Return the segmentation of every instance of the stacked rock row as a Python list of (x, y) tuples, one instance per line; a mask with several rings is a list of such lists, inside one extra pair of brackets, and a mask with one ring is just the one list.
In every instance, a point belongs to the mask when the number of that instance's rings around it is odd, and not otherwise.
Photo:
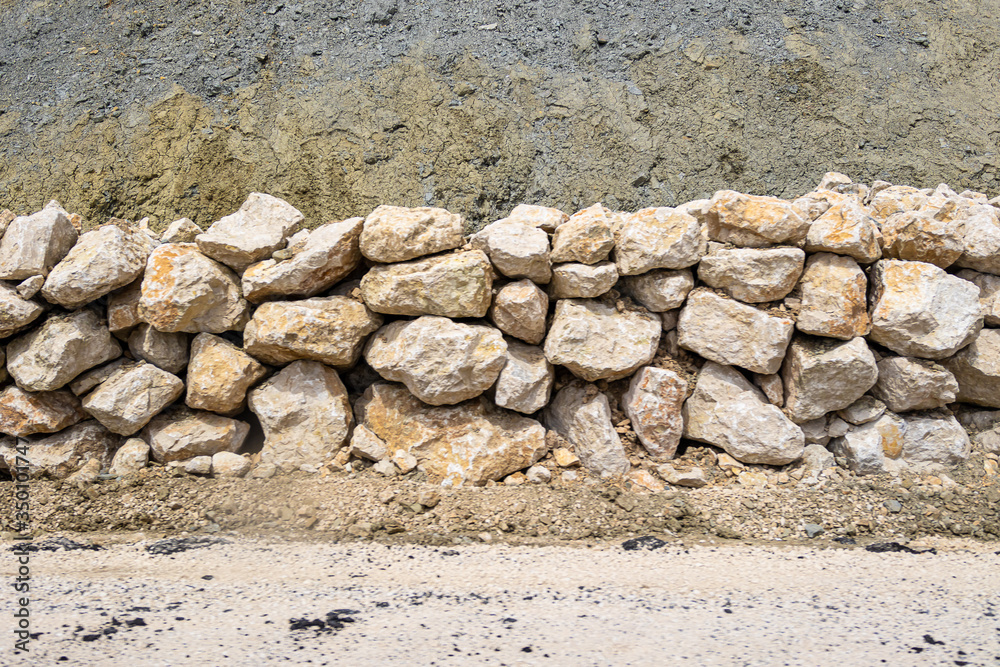
[(1000, 203), (978, 193), (875, 184), (870, 188), (831, 172), (813, 192), (793, 201), (721, 190), (711, 199), (623, 214), (595, 205), (569, 216), (555, 209), (525, 205), (466, 239), (462, 217), (440, 209), (381, 206), (368, 215), (297, 232), (304, 216), (281, 199), (258, 193), (204, 232), (187, 219), (173, 222), (161, 236), (120, 219), (81, 235), (78, 221), (54, 203), (32, 216), (0, 216), (0, 360), (7, 357), (0, 383), (0, 451), (8, 468), (15, 465), (15, 444), (27, 445), (30, 468), (54, 476), (130, 472), (153, 459), (201, 473), (244, 475), (252, 463), (239, 453), (251, 429), (245, 410), (252, 411), (262, 426), (264, 442), (255, 474), (345, 466), (354, 457), (374, 460), (385, 473), (418, 468), (447, 485), (482, 484), (531, 468), (535, 480), (550, 474), (537, 463), (553, 448), (555, 462), (576, 462), (604, 478), (626, 476), (650, 488), (659, 484), (648, 470), (632, 469), (620, 433), (633, 433), (654, 462), (672, 459), (682, 437), (719, 447), (742, 463), (784, 465), (801, 459), (806, 445), (825, 446), (860, 474), (931, 462), (954, 465), (968, 456), (971, 442), (956, 414), (995, 448), (994, 413), (957, 404), (1000, 408), (1000, 330), (981, 327), (1000, 324)]

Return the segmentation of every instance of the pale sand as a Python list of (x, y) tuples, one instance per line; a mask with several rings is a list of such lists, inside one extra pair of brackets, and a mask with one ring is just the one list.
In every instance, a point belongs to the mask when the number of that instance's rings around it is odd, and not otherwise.
[[(939, 554), (873, 554), (858, 547), (839, 549), (779, 546), (672, 544), (657, 551), (627, 552), (616, 546), (547, 547), (461, 546), (453, 549), (364, 543), (344, 544), (299, 543), (228, 537), (233, 542), (162, 557), (145, 553), (144, 543), (117, 545), (101, 552), (33, 553), (32, 632), (41, 632), (26, 655), (13, 655), (10, 613), (2, 614), (0, 665), (72, 664), (89, 665), (251, 665), (279, 663), (324, 665), (840, 665), (1000, 665), (1000, 545), (938, 541)], [(290, 617), (324, 618), (327, 611), (346, 608), (357, 621), (331, 633), (289, 629)], [(5, 583), (11, 581), (17, 564), (6, 543), (0, 564)], [(86, 643), (81, 638), (111, 625), (113, 617), (122, 623), (115, 634)], [(5, 585), (5, 606), (13, 609), (15, 594)], [(128, 628), (125, 622), (139, 616), (147, 625)]]

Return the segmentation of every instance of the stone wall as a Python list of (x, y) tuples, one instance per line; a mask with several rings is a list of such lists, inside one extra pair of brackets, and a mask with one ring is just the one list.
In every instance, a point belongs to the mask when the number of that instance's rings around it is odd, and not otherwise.
[[(860, 475), (962, 462), (974, 446), (997, 452), (1000, 426), (1000, 320), (1000, 199), (943, 185), (925, 190), (878, 181), (867, 186), (830, 172), (815, 189), (792, 201), (723, 190), (706, 200), (627, 213), (595, 204), (573, 214), (523, 203), (469, 238), (462, 215), (435, 208), (379, 207), (367, 215), (315, 226), (280, 198), (256, 193), (205, 231), (184, 218), (157, 234), (146, 223), (114, 219), (93, 229), (55, 202), (30, 215), (0, 214), (0, 455), (8, 468), (23, 447), (32, 473), (59, 477), (127, 474), (153, 461), (219, 477), (344, 469), (366, 460), (387, 475), (419, 470), (445, 485), (548, 480), (555, 471), (581, 465), (590, 475), (652, 487), (691, 482), (669, 463), (688, 439), (713, 446), (722, 463), (784, 466), (805, 460), (831, 466), (834, 458)], [(258, 428), (264, 441), (257, 452), (251, 443)]]

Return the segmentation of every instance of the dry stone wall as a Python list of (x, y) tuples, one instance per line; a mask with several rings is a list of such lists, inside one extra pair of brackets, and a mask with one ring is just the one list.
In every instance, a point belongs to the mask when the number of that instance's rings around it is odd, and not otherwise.
[(444, 485), (543, 482), (578, 465), (594, 476), (660, 490), (666, 484), (699, 484), (699, 475), (669, 465), (686, 440), (708, 444), (732, 464), (791, 465), (823, 454), (862, 475), (960, 463), (975, 445), (995, 453), (1000, 436), (1000, 313), (1000, 200), (975, 192), (860, 183), (830, 172), (814, 190), (792, 201), (725, 190), (708, 199), (632, 212), (612, 211), (598, 203), (572, 214), (524, 203), (469, 238), (461, 215), (440, 209), (381, 206), (366, 216), (304, 226), (304, 215), (280, 198), (253, 192), (241, 208), (204, 230), (182, 218), (157, 235), (145, 224), (116, 219), (83, 234), (82, 220), (55, 202), (28, 216), (0, 213), (0, 466), (15, 466), (15, 445), (26, 445), (31, 473), (58, 478), (129, 474), (153, 462), (222, 477), (352, 468), (364, 460), (388, 476), (419, 470)]

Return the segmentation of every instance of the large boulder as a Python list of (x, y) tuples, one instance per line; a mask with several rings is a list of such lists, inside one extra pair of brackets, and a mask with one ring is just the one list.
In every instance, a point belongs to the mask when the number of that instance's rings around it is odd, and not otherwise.
[(592, 265), (577, 263), (566, 263), (557, 265), (553, 268), (551, 280), (548, 287), (549, 296), (554, 299), (579, 298), (595, 298), (608, 292), (618, 280), (619, 276), (615, 263), (604, 261)]
[(505, 276), (515, 279), (529, 279), (536, 283), (543, 284), (548, 283), (552, 274), (548, 233), (530, 224), (504, 220), (493, 224), (479, 232), (472, 239), (474, 245), (480, 245), (498, 271)]
[(185, 408), (179, 408), (162, 413), (151, 420), (144, 430), (144, 437), (149, 443), (152, 455), (155, 460), (162, 463), (185, 460), (202, 456), (210, 457), (219, 452), (237, 452), (243, 444), (250, 430), (250, 426), (244, 422), (207, 412), (192, 411)]
[(684, 302), (688, 294), (694, 286), (694, 279), (690, 270), (655, 270), (639, 275), (626, 277), (622, 281), (623, 290), (633, 299), (651, 312), (665, 312), (680, 307)]
[(603, 478), (611, 478), (623, 476), (630, 470), (630, 465), (619, 436), (611, 420), (611, 411), (607, 397), (593, 386), (574, 383), (561, 389), (544, 412), (545, 425), (570, 443), (584, 467)]
[(69, 252), (50, 272), (40, 292), (46, 300), (69, 309), (76, 309), (134, 281), (142, 274), (149, 255), (156, 243), (138, 228), (130, 230), (111, 224), (83, 234)]
[(794, 328), (794, 321), (787, 317), (772, 315), (740, 302), (722, 297), (705, 288), (697, 288), (688, 295), (687, 301), (679, 316), (677, 328), (679, 345), (709, 360), (726, 365), (736, 365), (761, 374), (774, 374), (779, 369)]
[(700, 223), (697, 218), (680, 209), (660, 207), (642, 209), (625, 217), (614, 231), (615, 242), (614, 251), (614, 260), (620, 275), (627, 276), (642, 274), (655, 269), (682, 269), (696, 264), (705, 252), (705, 244)]
[(499, 375), (495, 387), (494, 402), (500, 407), (527, 414), (532, 414), (543, 408), (549, 401), (555, 378), (554, 367), (549, 363), (540, 347), (529, 345), (513, 340), (507, 340), (506, 362)]
[(826, 252), (851, 256), (860, 263), (867, 264), (878, 260), (881, 255), (878, 226), (865, 207), (849, 197), (834, 205), (812, 223), (807, 234), (805, 248), (809, 253)]
[[(955, 220), (942, 209), (935, 211), (912, 211), (896, 213), (888, 218), (881, 226), (883, 256), (895, 259), (929, 262), (943, 269), (951, 265), (962, 255), (964, 248), (964, 225)], [(947, 211), (954, 208), (953, 202)]]
[(84, 309), (65, 315), (52, 315), (38, 328), (10, 342), (6, 350), (8, 371), (21, 388), (28, 391), (49, 391), (61, 388), (82, 372), (115, 358), (121, 354), (121, 347), (112, 337), (106, 325), (94, 312)]
[(949, 358), (940, 361), (941, 365), (953, 375), (958, 384), (957, 401), (990, 407), (1000, 408), (1000, 329), (983, 329), (972, 343)]
[(189, 357), (188, 342), (188, 334), (182, 333), (161, 332), (147, 324), (140, 324), (131, 334), (128, 339), (128, 346), (133, 358), (140, 361), (146, 361), (170, 373), (179, 374), (187, 365)]
[(520, 222), (532, 225), (550, 233), (554, 232), (560, 225), (569, 220), (569, 215), (558, 209), (536, 205), (520, 204), (514, 208), (506, 219), (513, 222)]
[(768, 402), (762, 392), (751, 384), (741, 373), (731, 367), (709, 362), (700, 370), (694, 392), (683, 405), (684, 437), (721, 447), (731, 456), (744, 463), (754, 464), (783, 465), (796, 460), (802, 455), (805, 439), (802, 430), (785, 416), (780, 409)]
[(112, 432), (121, 435), (130, 435), (139, 431), (156, 415), (180, 397), (184, 390), (184, 384), (179, 378), (148, 363), (143, 363), (122, 370), (103, 382), (83, 400), (82, 407)]
[(878, 362), (878, 379), (871, 391), (872, 395), (884, 402), (889, 409), (896, 413), (942, 407), (956, 400), (956, 395), (959, 390), (958, 382), (952, 373), (933, 361), (908, 357), (886, 357)]
[(714, 193), (705, 218), (709, 238), (714, 241), (733, 244), (737, 246), (757, 248), (778, 244), (796, 244), (804, 239), (809, 229), (809, 220), (801, 216), (790, 202), (773, 197), (748, 195), (729, 190), (725, 190)]
[(910, 463), (936, 463), (944, 465), (955, 465), (967, 459), (971, 451), (971, 443), (967, 433), (955, 417), (946, 412), (941, 414), (931, 413), (913, 413), (901, 416), (905, 423), (905, 428), (902, 451), (902, 458)]
[(237, 414), (245, 405), (247, 390), (266, 375), (266, 368), (244, 351), (231, 343), (215, 335), (204, 333), (195, 337), (191, 345), (191, 356), (186, 378), (187, 384), (186, 405), (192, 409), (206, 410), (230, 416)]
[(281, 364), (304, 359), (319, 361), (339, 369), (346, 369), (352, 366), (360, 356), (367, 337), (382, 325), (382, 317), (368, 309), (363, 302), (344, 296), (329, 296), (296, 301), (266, 303), (258, 307), (244, 331), (244, 347), (247, 353), (266, 363)]
[(549, 299), (545, 292), (529, 280), (521, 280), (504, 286), (498, 291), (489, 310), (489, 317), (498, 328), (505, 333), (534, 345), (541, 343), (546, 333), (546, 319), (548, 311)]
[(220, 333), (230, 330), (242, 330), (249, 317), (248, 303), (241, 295), (239, 279), (230, 269), (203, 254), (194, 244), (163, 244), (152, 251), (148, 259), (142, 283), (138, 311), (140, 318), (160, 331), (196, 333)]
[(683, 431), (682, 407), (687, 395), (687, 382), (672, 370), (645, 366), (633, 376), (628, 389), (622, 398), (622, 409), (630, 420), (633, 429), (640, 442), (655, 459), (666, 460), (674, 457)]
[(955, 263), (959, 267), (967, 268), (986, 273), (1000, 275), (1000, 210), (993, 206), (978, 203), (963, 210), (960, 222), (963, 230), (963, 253)]
[(422, 315), (435, 315), (454, 318), (483, 317), (489, 309), (493, 279), (492, 267), (487, 256), (482, 251), (474, 250), (397, 264), (373, 267), (361, 280), (362, 299), (374, 311), (386, 314), (417, 316)]
[(0, 241), (0, 280), (22, 280), (37, 275), (46, 275), (57, 265), (76, 243), (78, 234), (65, 211), (55, 206), (48, 206), (44, 209), (29, 216), (20, 216), (10, 222)]
[(533, 465), (547, 452), (544, 426), (536, 421), (518, 414), (496, 408), (484, 396), (452, 406), (429, 407), (411, 394), (401, 385), (378, 383), (371, 386), (356, 406), (358, 421), (383, 442), (389, 457), (393, 457), (403, 450), (416, 458), (420, 469), (444, 486), (483, 485)]
[(4, 452), (7, 465), (12, 470), (18, 465), (26, 465), (29, 476), (35, 477), (44, 474), (56, 479), (65, 479), (94, 460), (102, 468), (109, 465), (113, 451), (117, 448), (120, 439), (98, 423), (92, 420), (77, 424), (59, 432), (41, 439), (30, 442), (27, 447), (27, 455), (19, 454), (13, 448)]
[(191, 243), (195, 242), (197, 236), (205, 231), (188, 218), (180, 218), (168, 224), (166, 228), (160, 236), (158, 240), (162, 243)]
[(360, 248), (363, 255), (374, 262), (385, 263), (401, 262), (459, 247), (463, 244), (463, 221), (461, 216), (439, 208), (410, 208), (381, 205), (366, 217), (360, 239)]
[(139, 438), (130, 438), (123, 443), (115, 453), (108, 472), (112, 475), (123, 476), (136, 473), (146, 467), (149, 461), (150, 449), (146, 442)]
[(16, 386), (9, 386), (0, 391), (0, 433), (18, 437), (23, 437), (39, 433), (54, 433), (86, 419), (88, 414), (82, 410), (79, 399), (70, 391), (64, 390), (41, 392), (26, 392)]
[(605, 260), (614, 246), (614, 237), (612, 226), (611, 213), (599, 203), (573, 214), (568, 221), (560, 225), (555, 231), (552, 241), (551, 261), (555, 263), (573, 262), (592, 264)]
[(286, 238), (295, 231), (305, 216), (284, 200), (266, 194), (251, 193), (238, 211), (217, 221), (205, 232), (196, 237), (197, 246), (203, 254), (226, 265), (236, 271), (241, 272), (254, 263), (265, 259), (284, 245)]
[(45, 310), (43, 306), (32, 300), (26, 299), (19, 295), (16, 289), (4, 283), (0, 283), (0, 338), (6, 338), (20, 331), (37, 319)]
[(936, 266), (922, 262), (883, 260), (876, 264), (871, 275), (872, 289), (870, 297), (872, 326), (870, 338), (901, 355), (933, 359), (941, 359), (952, 355), (973, 340), (984, 323), (979, 302), (979, 290), (974, 284), (951, 275)]
[(795, 327), (804, 333), (846, 340), (869, 334), (871, 325), (866, 303), (867, 277), (852, 257), (827, 253), (818, 253), (808, 258), (799, 286), (800, 308)]
[(443, 317), (426, 316), (410, 321), (396, 321), (382, 328), (370, 340), (365, 350), (365, 358), (369, 365), (385, 379), (404, 383), (417, 398), (431, 405), (454, 404), (478, 396), (494, 384), (506, 361), (507, 346), (500, 331), (489, 326), (462, 324)]
[(292, 471), (304, 466), (318, 467), (330, 461), (347, 441), (353, 424), (353, 418), (347, 392), (336, 371), (316, 361), (295, 361), (250, 392), (248, 400), (249, 407), (257, 416), (264, 431), (265, 441), (261, 456), (262, 462), (272, 464), (285, 471)]
[(269, 259), (250, 265), (242, 275), (242, 292), (251, 303), (286, 297), (311, 297), (331, 287), (354, 270), (361, 261), (359, 242), (364, 218), (357, 217), (338, 222), (331, 222), (303, 234), (302, 238), (290, 248), (291, 257), (281, 260)]
[(803, 270), (806, 254), (799, 248), (754, 249), (750, 248), (727, 248), (719, 246), (711, 249), (698, 265), (698, 278), (708, 286), (724, 290), (732, 298), (748, 303), (759, 303), (776, 301), (784, 298), (795, 286)]
[(875, 358), (862, 336), (846, 341), (799, 335), (791, 343), (781, 370), (785, 393), (785, 412), (793, 422), (802, 423), (821, 417), (827, 413), (846, 408), (868, 391), (877, 382), (878, 374)]
[(552, 323), (544, 345), (545, 354), (550, 363), (567, 367), (573, 374), (589, 382), (601, 379), (612, 380), (626, 377), (640, 367), (649, 363), (655, 355), (662, 330), (659, 316), (641, 310), (617, 309), (614, 305), (592, 300), (565, 299), (558, 302)]
[(886, 471), (886, 458), (898, 459), (902, 454), (906, 426), (902, 419), (893, 413), (887, 412), (875, 420), (867, 422), (849, 430), (846, 434), (830, 441), (829, 448), (836, 456), (845, 458), (849, 469), (861, 475), (876, 474)]

